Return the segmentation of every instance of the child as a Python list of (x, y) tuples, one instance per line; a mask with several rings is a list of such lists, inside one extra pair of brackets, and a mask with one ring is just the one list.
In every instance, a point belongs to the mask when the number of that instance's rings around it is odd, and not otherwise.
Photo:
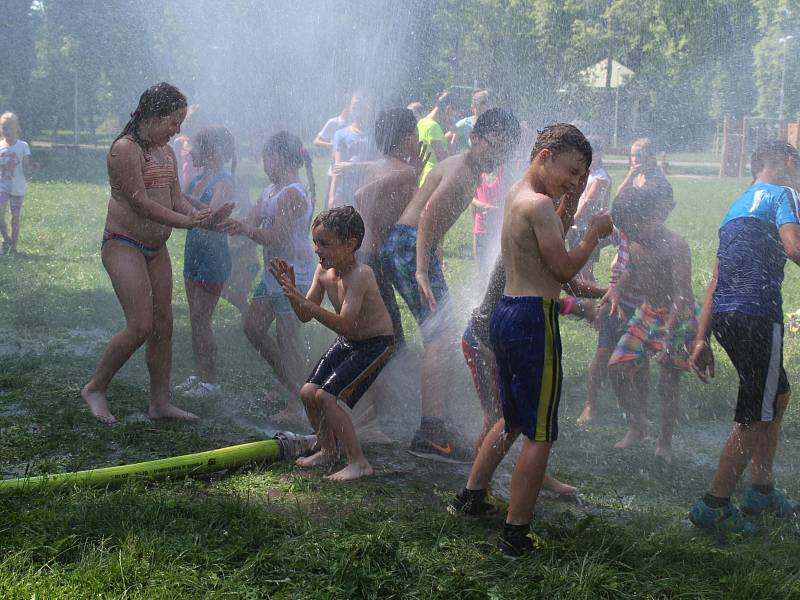
[(661, 401), (661, 426), (654, 456), (668, 464), (672, 461), (672, 434), (678, 411), (681, 375), (689, 366), (688, 359), (696, 327), (696, 314), (691, 282), (691, 253), (685, 238), (666, 227), (660, 219), (660, 207), (653, 197), (653, 191), (646, 188), (627, 187), (617, 199), (611, 212), (614, 222), (630, 241), (630, 262), (621, 279), (629, 277), (637, 282), (643, 301), (630, 319), (609, 360), (609, 372), (621, 406), (625, 412), (629, 430), (614, 448), (627, 448), (644, 438), (646, 431), (645, 405), (649, 389), (637, 385), (637, 372), (647, 360), (647, 351), (656, 352), (656, 360), (661, 366), (659, 393)]
[(369, 164), (364, 175), (364, 185), (355, 194), (354, 205), (365, 221), (365, 236), (359, 252), (359, 260), (373, 270), (385, 305), (392, 319), (397, 345), (404, 343), (404, 337), (399, 309), (392, 284), (387, 278), (381, 263), (380, 255), (387, 233), (397, 221), (416, 191), (419, 174), (425, 161), (419, 157), (419, 144), (415, 117), (409, 109), (396, 108), (380, 112), (375, 125), (375, 140), (384, 158)]
[[(378, 285), (370, 268), (359, 263), (355, 255), (364, 235), (364, 223), (355, 208), (348, 206), (325, 211), (316, 217), (312, 227), (312, 235), (319, 260), (311, 287), (305, 297), (296, 287), (294, 269), (284, 260), (271, 260), (270, 271), (280, 283), (297, 317), (304, 322), (314, 319), (340, 335), (320, 360), (300, 392), (308, 416), (319, 438), (320, 450), (312, 456), (298, 459), (296, 464), (307, 467), (330, 464), (338, 460), (337, 443), (344, 449), (348, 465), (326, 478), (335, 481), (351, 481), (374, 473), (359, 444), (348, 409), (352, 409), (386, 364), (395, 348), (391, 318), (383, 303)], [(321, 304), (327, 294), (335, 313), (322, 308)]]
[[(0, 132), (3, 138), (0, 142), (0, 233), (3, 238), (3, 246), (0, 250), (0, 254), (7, 253), (16, 253), (19, 236), (21, 210), (23, 205), (26, 186), (26, 174), (30, 172), (31, 167), (30, 150), (27, 143), (18, 139), (19, 127), (17, 116), (11, 112), (5, 112), (0, 117)], [(11, 234), (9, 234), (5, 219), (6, 205), (10, 205), (11, 217)]]
[[(232, 264), (231, 273), (226, 282), (221, 295), (224, 299), (237, 308), (243, 320), (248, 311), (250, 296), (255, 278), (259, 275), (261, 268), (257, 245), (251, 240), (243, 235), (231, 236), (228, 241)], [(253, 204), (249, 197), (247, 181), (240, 178), (235, 182), (234, 197), (236, 208), (231, 218), (238, 220), (246, 220), (253, 209)]]
[(693, 369), (704, 383), (714, 376), (714, 357), (709, 343), (712, 332), (729, 357), (739, 376), (739, 386), (734, 429), (722, 451), (716, 473), (706, 494), (692, 506), (689, 518), (696, 527), (749, 532), (753, 526), (731, 502), (731, 497), (747, 465), (751, 463), (752, 485), (745, 495), (741, 510), (751, 516), (767, 512), (786, 517), (798, 514), (800, 505), (774, 486), (773, 463), (778, 442), (781, 422), (790, 398), (790, 387), (783, 365), (783, 319), (781, 291), (786, 257), (800, 265), (800, 229), (796, 194), (793, 189), (800, 175), (800, 155), (794, 147), (782, 141), (768, 141), (758, 147), (751, 161), (758, 173), (754, 184), (735, 200), (720, 226), (716, 266), (705, 298), (691, 359)]
[(471, 144), (468, 149), (439, 163), (431, 172), (423, 186), (419, 188), (387, 236), (381, 253), (385, 272), (407, 304), (420, 327), (425, 345), (421, 373), (421, 423), (412, 440), (409, 451), (417, 457), (462, 462), (470, 460), (471, 452), (465, 447), (455, 445), (445, 420), (445, 392), (450, 389), (449, 372), (441, 368), (440, 360), (448, 351), (448, 335), (452, 324), (447, 307), (441, 308), (435, 318), (431, 318), (439, 302), (446, 304), (447, 287), (436, 250), (437, 245), (471, 202), (482, 173), (492, 171), (506, 160), (518, 142), (520, 133), (519, 123), (511, 113), (501, 108), (493, 108), (481, 115), (471, 133)]
[(455, 128), (455, 120), (461, 112), (461, 103), (454, 93), (444, 92), (437, 99), (436, 104), (429, 114), (419, 120), (417, 125), (419, 138), (423, 144), (428, 155), (428, 159), (422, 171), (419, 181), (419, 188), (423, 185), (428, 175), (437, 164), (453, 154), (450, 141), (446, 137), (445, 132), (449, 132)]
[(328, 177), (328, 186), (324, 201), (323, 209), (328, 209), (328, 196), (330, 195), (332, 178), (332, 170), (334, 158), (333, 147), (333, 139), (336, 132), (340, 129), (347, 127), (350, 119), (349, 116), (351, 103), (354, 95), (348, 95), (345, 103), (340, 114), (329, 119), (313, 140), (313, 145), (327, 151), (331, 160), (327, 173)]
[(506, 168), (502, 164), (492, 173), (483, 173), (471, 204), (473, 227), (473, 255), (475, 259), (478, 272), (478, 276), (482, 288), (488, 280), (499, 246), (499, 236), (502, 223), (502, 203), (508, 189)]
[(174, 227), (190, 229), (198, 226), (219, 229), (233, 209), (233, 204), (226, 204), (213, 211), (209, 208), (197, 211), (182, 196), (178, 179), (174, 152), (168, 144), (171, 137), (179, 132), (187, 107), (186, 97), (174, 86), (162, 82), (151, 87), (143, 93), (131, 118), (111, 147), (107, 160), (111, 192), (101, 251), (102, 260), (125, 315), (126, 327), (111, 338), (90, 381), (82, 389), (81, 393), (91, 412), (99, 422), (110, 425), (117, 422), (108, 405), (107, 390), (113, 377), (141, 345), (146, 343), (146, 360), (150, 378), (150, 404), (147, 415), (151, 418), (175, 418), (195, 420), (197, 416), (171, 404), (169, 387), (171, 365), (172, 305), (172, 267), (166, 242)]
[[(502, 295), (505, 284), (505, 270), (503, 266), (502, 259), (498, 259), (491, 275), (485, 296), (480, 306), (474, 310), (462, 337), (462, 349), (465, 359), (470, 370), (483, 413), (483, 426), (476, 442), (476, 455), (485, 437), (501, 416), (496, 363), (489, 338), (489, 324), (491, 316)], [(592, 321), (595, 315), (594, 304), (590, 301), (580, 301), (571, 296), (566, 296), (559, 301), (559, 315), (569, 314)], [(546, 475), (543, 482), (544, 488), (558, 494), (574, 494), (576, 488)], [(464, 503), (454, 502), (448, 508), (452, 513), (473, 514), (475, 510), (480, 511), (489, 506), (482, 503), (475, 506), (468, 506)], [(581, 290), (591, 296), (600, 297), (604, 291), (601, 287), (590, 290)], [(574, 281), (569, 285), (577, 287), (580, 282)], [(560, 210), (564, 203), (560, 203)]]
[(640, 138), (632, 144), (629, 157), (629, 170), (619, 187), (617, 191), (617, 195), (630, 186), (649, 190), (651, 199), (658, 205), (661, 220), (665, 221), (675, 206), (672, 186), (667, 180), (657, 160), (657, 152), (654, 142), (648, 138)]
[[(184, 257), (184, 282), (189, 309), (195, 372), (181, 387), (184, 393), (195, 396), (215, 395), (221, 391), (217, 381), (216, 358), (216, 345), (212, 328), (212, 316), (231, 271), (231, 258), (228, 243), (228, 236), (223, 233), (194, 229), (186, 234)], [(233, 201), (236, 158), (234, 138), (225, 127), (217, 126), (201, 129), (191, 140), (191, 155), (194, 167), (203, 171), (190, 181), (185, 197), (198, 211), (207, 208), (215, 209)], [(226, 172), (225, 165), (230, 162), (230, 173)]]
[[(591, 161), (591, 146), (578, 129), (569, 124), (556, 124), (543, 129), (537, 138), (526, 175), (511, 189), (506, 203), (502, 237), (502, 257), (506, 270), (504, 294), (498, 303), (490, 323), (490, 339), (497, 363), (503, 416), (485, 437), (473, 466), (465, 489), (452, 502), (475, 506), (483, 503), (493, 473), (520, 433), (526, 437), (513, 472), (508, 515), (497, 545), (505, 556), (516, 558), (532, 551), (533, 545), (528, 535), (535, 505), (544, 477), (551, 446), (558, 436), (557, 413), (562, 377), (560, 340), (558, 326), (558, 298), (561, 287), (578, 273), (601, 238), (611, 234), (611, 218), (607, 215), (594, 216), (583, 240), (570, 252), (566, 251), (564, 242), (565, 228), (555, 208), (559, 198), (580, 188)], [(575, 205), (571, 203), (569, 216), (574, 215)]]
[[(591, 217), (608, 209), (611, 179), (604, 167), (602, 158), (603, 154), (599, 139), (590, 139), (593, 152), (593, 161), (590, 167), (586, 188), (580, 198), (574, 220), (574, 224), (568, 233), (567, 240), (570, 247), (578, 243), (583, 237)], [(599, 260), (600, 248), (597, 247), (581, 273), (581, 278), (594, 281), (593, 266)]]
[[(248, 339), (272, 368), (282, 390), (273, 385), (273, 402), (279, 393), (288, 399), (286, 410), (273, 416), (272, 420), (280, 422), (292, 421), (302, 417), (302, 408), (297, 400), (302, 383), (305, 358), (299, 324), (292, 314), (292, 309), (280, 286), (268, 272), (271, 258), (282, 257), (293, 265), (297, 286), (304, 291), (310, 286), (316, 266), (316, 262), (308, 233), (314, 210), (315, 190), (311, 159), (298, 137), (288, 132), (282, 131), (269, 138), (263, 149), (263, 167), (271, 183), (263, 192), (258, 204), (244, 223), (237, 223), (236, 233), (241, 233), (263, 247), (264, 269), (244, 320), (244, 330)], [(304, 166), (309, 184), (309, 193), (299, 181), (298, 171)], [(273, 320), (276, 324), (275, 339), (268, 332)]]
[(364, 98), (355, 94), (351, 100), (349, 113), (350, 125), (336, 131), (333, 137), (334, 162), (332, 170), (333, 176), (331, 187), (331, 201), (328, 206), (342, 206), (352, 204), (355, 192), (360, 187), (364, 169), (368, 162), (376, 159), (376, 152), (373, 140), (367, 131), (367, 125), (370, 113), (369, 106)]

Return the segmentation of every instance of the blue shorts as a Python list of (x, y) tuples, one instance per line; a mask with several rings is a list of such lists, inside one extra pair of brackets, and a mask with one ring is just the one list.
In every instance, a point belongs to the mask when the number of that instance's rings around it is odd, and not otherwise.
[[(276, 281), (274, 286), (267, 286), (262, 278), (255, 287), (253, 294), (253, 299), (269, 299), (272, 310), (275, 315), (280, 315), (293, 314), (293, 310), (290, 303)], [(310, 287), (310, 283), (297, 283), (296, 287), (302, 294), (306, 294)]]
[[(437, 318), (433, 326), (423, 327), (424, 322), (431, 316), (431, 309), (422, 303), (416, 278), (416, 262), (417, 228), (397, 224), (389, 231), (381, 253), (381, 259), (385, 276), (399, 293), (406, 303), (422, 331), (423, 341), (427, 341), (437, 336), (451, 321), (447, 318)], [(431, 250), (428, 273), (431, 289), (436, 300), (441, 306), (440, 310), (449, 310), (445, 301), (448, 294), (447, 286), (435, 248)]]
[(501, 405), (507, 432), (520, 431), (533, 442), (552, 442), (557, 439), (558, 429), (557, 415), (563, 376), (561, 361), (562, 353), (558, 315), (559, 307), (557, 301), (538, 297), (515, 297), (503, 296), (498, 303), (490, 322), (490, 339), (495, 355), (497, 366)]

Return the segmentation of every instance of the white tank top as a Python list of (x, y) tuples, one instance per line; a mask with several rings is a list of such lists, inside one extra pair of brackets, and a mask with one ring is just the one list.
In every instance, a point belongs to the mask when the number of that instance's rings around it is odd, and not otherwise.
[(286, 189), (293, 188), (299, 193), (305, 201), (305, 210), (302, 217), (295, 221), (295, 225), (285, 243), (279, 246), (264, 245), (263, 254), (265, 268), (264, 275), (265, 279), (273, 279), (267, 269), (270, 260), (274, 258), (282, 258), (294, 266), (297, 283), (309, 284), (313, 277), (317, 262), (309, 235), (309, 231), (313, 214), (313, 205), (303, 185), (297, 181), (276, 191), (275, 183), (268, 186), (262, 193), (259, 203), (259, 214), (261, 218), (260, 228), (270, 229), (273, 225), (279, 209), (279, 202)]

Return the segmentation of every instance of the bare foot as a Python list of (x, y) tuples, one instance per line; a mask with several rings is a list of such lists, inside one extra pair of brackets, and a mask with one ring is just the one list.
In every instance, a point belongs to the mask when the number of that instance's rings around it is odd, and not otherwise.
[(195, 421), (200, 420), (198, 416), (192, 413), (179, 408), (170, 403), (156, 406), (152, 405), (149, 408), (147, 413), (149, 418), (154, 419), (162, 419), (166, 418), (179, 419), (191, 421)]
[(593, 408), (590, 404), (586, 404), (581, 414), (577, 419), (577, 424), (587, 424), (592, 422), (593, 418)]
[(542, 486), (545, 490), (561, 495), (572, 495), (576, 493), (577, 489), (576, 487), (562, 482), (552, 477), (545, 475)]
[(93, 416), (102, 424), (107, 425), (113, 425), (118, 422), (111, 412), (105, 393), (99, 392), (94, 392), (89, 390), (88, 382), (81, 390), (81, 395)]
[(646, 437), (644, 431), (639, 429), (629, 428), (622, 440), (613, 445), (615, 449), (625, 449), (632, 446)]
[(664, 443), (659, 440), (656, 445), (655, 455), (656, 459), (663, 460), (666, 464), (671, 465), (672, 463), (672, 451), (671, 444)]
[(363, 463), (356, 463), (348, 464), (346, 467), (339, 471), (330, 475), (325, 476), (324, 479), (331, 481), (342, 482), (352, 481), (366, 476), (370, 476), (374, 474), (374, 470), (368, 462)]
[(303, 467), (328, 466), (336, 462), (337, 457), (330, 455), (327, 451), (320, 450), (320, 451), (307, 457), (301, 457), (296, 460), (296, 465)]

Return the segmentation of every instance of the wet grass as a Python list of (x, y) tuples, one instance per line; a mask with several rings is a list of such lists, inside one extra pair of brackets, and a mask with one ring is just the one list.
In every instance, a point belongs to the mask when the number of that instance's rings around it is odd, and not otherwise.
[[(369, 447), (379, 469), (377, 477), (350, 486), (335, 486), (310, 473), (282, 464), (230, 473), (220, 479), (179, 481), (149, 486), (134, 482), (116, 491), (76, 489), (0, 495), (0, 598), (19, 598), (785, 598), (800, 597), (797, 565), (800, 537), (797, 524), (762, 521), (759, 533), (747, 539), (710, 537), (687, 526), (685, 516), (691, 502), (705, 489), (730, 422), (736, 377), (724, 359), (711, 387), (686, 377), (682, 420), (677, 432), (675, 466), (659, 467), (652, 459), (653, 439), (624, 454), (610, 449), (624, 428), (610, 394), (602, 394), (599, 419), (589, 428), (574, 423), (583, 400), (585, 373), (594, 348), (595, 335), (584, 323), (563, 322), (566, 379), (559, 441), (553, 465), (554, 474), (581, 487), (578, 502), (542, 500), (535, 523), (538, 550), (534, 558), (513, 564), (502, 560), (492, 548), (501, 520), (461, 521), (443, 511), (448, 498), (464, 481), (466, 469), (416, 463), (398, 447)], [(275, 409), (259, 400), (271, 377), (241, 334), (237, 311), (222, 304), (215, 325), (220, 347), (221, 378), (229, 392), (223, 401), (177, 399), (204, 417), (200, 424), (152, 423), (143, 418), (147, 397), (143, 356), (137, 354), (112, 385), (110, 396), (122, 423), (113, 429), (96, 426), (77, 396), (108, 336), (120, 326), (122, 316), (99, 260), (99, 244), (108, 192), (102, 184), (33, 182), (26, 202), (20, 255), (0, 259), (0, 471), (7, 477), (119, 464), (215, 448), (263, 437), (264, 415)], [(670, 222), (689, 237), (694, 256), (694, 289), (701, 295), (712, 265), (717, 225), (727, 205), (746, 182), (674, 178), (678, 206)], [(174, 382), (191, 372), (188, 318), (180, 278), (183, 236), (177, 231), (170, 243), (175, 275)], [(780, 485), (798, 496), (799, 416), (794, 404), (789, 411), (776, 465)], [(446, 241), (449, 280), (456, 282), (471, 277), (469, 223), (462, 218)], [(800, 304), (797, 269), (788, 266), (785, 294), (787, 312)], [(787, 335), (786, 364), (790, 377), (800, 371), (797, 339)], [(499, 473), (496, 489), (501, 499), (507, 492), (508, 472)], [(311, 328), (314, 354), (326, 339), (320, 328)]]

